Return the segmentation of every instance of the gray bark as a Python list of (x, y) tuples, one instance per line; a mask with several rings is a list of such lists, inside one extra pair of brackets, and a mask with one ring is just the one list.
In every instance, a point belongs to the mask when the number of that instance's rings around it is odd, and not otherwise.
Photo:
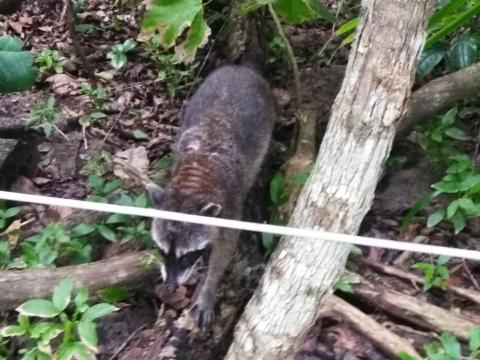
[[(331, 118), (311, 176), (300, 196), (290, 222), (291, 226), (355, 234), (372, 203), (377, 182), (390, 151), (395, 134), (395, 127), (406, 111), (406, 102), (411, 92), (416, 62), (426, 36), (425, 25), (430, 13), (431, 3), (426, 0), (411, 1), (407, 0), (378, 1), (372, 0), (362, 0), (363, 12), (349, 60), (344, 81), (334, 105)], [(344, 244), (309, 239), (285, 237), (280, 242), (267, 268), (262, 282), (247, 306), (237, 326), (233, 342), (225, 359), (232, 360), (253, 359), (257, 360), (292, 359), (303, 343), (304, 338), (316, 319), (321, 302), (331, 291), (344, 266), (350, 247)]]

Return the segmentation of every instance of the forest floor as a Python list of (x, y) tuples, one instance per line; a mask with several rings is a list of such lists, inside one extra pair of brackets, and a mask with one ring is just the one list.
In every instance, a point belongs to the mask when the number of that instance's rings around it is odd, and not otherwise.
[[(140, 7), (118, 6), (109, 1), (89, 0), (78, 14), (77, 22), (85, 25), (77, 35), (101, 87), (105, 89), (105, 104), (100, 108), (80, 88), (88, 82), (88, 75), (69, 37), (63, 3), (51, 0), (26, 0), (18, 11), (8, 16), (0, 16), (0, 32), (21, 37), (26, 48), (39, 52), (45, 49), (57, 49), (67, 60), (62, 73), (48, 72), (42, 73), (33, 91), (0, 96), (0, 138), (13, 138), (20, 141), (15, 170), (2, 168), (3, 172), (16, 175), (8, 182), (12, 191), (84, 200), (95, 192), (89, 176), (94, 175), (107, 179), (123, 178), (122, 190), (127, 189), (131, 197), (141, 196), (143, 190), (136, 179), (118, 165), (122, 160), (133, 163), (152, 179), (164, 185), (168, 180), (171, 148), (177, 131), (182, 106), (200, 79), (224, 62), (221, 45), (210, 42), (198, 57), (204, 64), (170, 87), (170, 92), (175, 91), (175, 99), (169, 94), (164, 81), (158, 80), (162, 54), (149, 52), (139, 45), (129, 53), (126, 66), (115, 71), (106, 57), (113, 45), (137, 38), (142, 12)], [(166, 299), (162, 296), (158, 277), (140, 289), (131, 290), (128, 298), (116, 303), (120, 310), (101, 321), (99, 359), (220, 359), (227, 349), (235, 321), (259, 280), (266, 257), (259, 235), (243, 234), (239, 253), (227, 274), (219, 295), (219, 317), (213, 331), (206, 333), (192, 330), (182, 312), (187, 306), (191, 292), (188, 288), (180, 299)], [(407, 140), (401, 140), (393, 153), (407, 158), (406, 166), (389, 169), (380, 184), (374, 206), (363, 222), (360, 235), (480, 250), (480, 226), (470, 226), (468, 231), (455, 236), (449, 227), (426, 228), (426, 216), (436, 205), (430, 205), (402, 231), (400, 226), (404, 215), (416, 200), (426, 193), (436, 177), (418, 147)], [(348, 48), (340, 46), (340, 40), (332, 36), (331, 27), (320, 21), (307, 26), (287, 27), (286, 31), (297, 55), (306, 98), (317, 111), (318, 134), (323, 134), (336, 94), (340, 87), (348, 55)], [(363, 255), (353, 258), (349, 266), (375, 286), (411, 296), (444, 309), (457, 316), (460, 309), (463, 316), (480, 326), (480, 305), (453, 292), (435, 289), (423, 293), (421, 283), (387, 269), (396, 269), (414, 275), (411, 266), (418, 262), (432, 262), (431, 256), (372, 248), (363, 250)], [(391, 359), (374, 342), (349, 322), (336, 314), (326, 313), (315, 324), (298, 359)], [(418, 350), (423, 343), (437, 339), (431, 326), (416, 320), (414, 315), (389, 312), (373, 299), (353, 293), (337, 291), (339, 295), (393, 332), (413, 342)], [(278, 55), (279, 47), (272, 45), (269, 57), (269, 77), (277, 102), (279, 117), (274, 136), (275, 142), (288, 149), (294, 132), (292, 120), (295, 112), (293, 85), (285, 58)], [(245, 219), (262, 222), (268, 218), (269, 205), (268, 188), (270, 180), (287, 156), (276, 145), (248, 202)], [(25, 131), (25, 123), (33, 106), (54, 95), (63, 118), (58, 125), (63, 134), (53, 129), (52, 137), (46, 138), (41, 130)], [(20, 214), (24, 225), (17, 246), (27, 237), (38, 232), (49, 223), (68, 221), (71, 211), (64, 209), (49, 209), (36, 205), (26, 205)], [(480, 291), (480, 264), (453, 259), (449, 263), (449, 286)], [(137, 251), (146, 247), (141, 239), (135, 238), (125, 242), (100, 239), (93, 247), (92, 262)], [(104, 114), (96, 120), (91, 120), (83, 130), (78, 121), (95, 112)], [(0, 325), (13, 318), (12, 312), (0, 313)], [(166, 75), (181, 77), (178, 72)]]

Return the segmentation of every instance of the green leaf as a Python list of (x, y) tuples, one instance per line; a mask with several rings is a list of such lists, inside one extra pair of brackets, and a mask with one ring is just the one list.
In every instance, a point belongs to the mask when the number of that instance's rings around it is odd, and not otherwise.
[(461, 27), (472, 18), (480, 13), (480, 2), (478, 2), (466, 10), (453, 17), (448, 23), (443, 26), (436, 32), (427, 38), (425, 46), (427, 49), (435, 44), (440, 40), (444, 38), (451, 33), (455, 31)]
[(101, 193), (103, 189), (104, 184), (104, 180), (100, 177), (96, 175), (93, 175), (89, 176), (89, 184), (97, 193)]
[(401, 360), (417, 360), (419, 359), (405, 352), (400, 352), (395, 355)]
[(105, 302), (115, 304), (123, 301), (127, 299), (128, 299), (129, 295), (128, 291), (124, 288), (117, 285), (113, 285), (106, 288), (99, 290), (98, 293), (99, 297)]
[(438, 190), (443, 193), (456, 193), (460, 191), (459, 186), (461, 185), (455, 182), (440, 181), (440, 182), (431, 185), (434, 189)]
[(457, 107), (454, 107), (451, 109), (443, 115), (441, 121), (442, 127), (448, 127), (454, 124), (454, 121), (455, 123), (458, 112), (458, 111)]
[(197, 13), (197, 14), (193, 20), (190, 29), (188, 30), (186, 39), (179, 45), (175, 47), (175, 53), (178, 60), (185, 63), (189, 63), (194, 60), (197, 49), (200, 48), (206, 44), (211, 33), (211, 30), (206, 22), (204, 18), (203, 9)]
[(423, 77), (430, 73), (440, 62), (443, 59), (447, 52), (447, 47), (443, 44), (438, 44), (430, 48), (425, 48), (422, 53), (416, 71), (418, 76)]
[(33, 55), (29, 52), (23, 51), (21, 50), (23, 45), (19, 39), (9, 36), (0, 36), (0, 93), (23, 90), (29, 88), (33, 83), (37, 75), (37, 71), (33, 66)]
[(335, 32), (337, 36), (340, 36), (346, 33), (348, 33), (355, 29), (356, 28), (358, 24), (360, 19), (359, 17), (356, 17), (346, 22), (339, 27)]
[(476, 62), (478, 57), (478, 49), (477, 40), (475, 36), (468, 34), (467, 35), (461, 36), (450, 46), (448, 57), (448, 63), (450, 71), (455, 71), (466, 67)]
[(266, 233), (262, 233), (262, 244), (265, 249), (270, 252), (272, 252), (275, 248), (278, 242), (278, 238), (273, 235), (274, 234)]
[(95, 360), (96, 358), (94, 354), (85, 347), (86, 346), (79, 342), (68, 342), (61, 345), (58, 350), (56, 356), (56, 360)]
[(82, 317), (81, 321), (92, 322), (99, 318), (100, 318), (118, 310), (119, 309), (114, 306), (109, 304), (103, 303), (99, 304), (94, 305), (86, 310)]
[(450, 16), (456, 12), (456, 11), (464, 6), (467, 0), (452, 0), (447, 4), (441, 7), (433, 14), (429, 20), (428, 25), (428, 30), (431, 31), (435, 29), (439, 25), (441, 26), (444, 19)]
[(40, 322), (33, 326), (30, 333), (30, 337), (35, 338), (33, 339), (38, 339), (44, 334), (47, 332), (53, 333), (57, 333), (58, 336), (59, 331), (61, 331), (58, 327), (58, 325), (52, 322)]
[(461, 348), (460, 344), (456, 338), (456, 337), (449, 333), (443, 333), (440, 337), (440, 341), (444, 348), (446, 353), (457, 359), (461, 359)]
[(470, 351), (474, 352), (478, 350), (480, 350), (480, 327), (476, 327), (469, 330), (469, 347)]
[(458, 202), (459, 201), (455, 200), (451, 202), (447, 208), (446, 217), (447, 218), (449, 219), (453, 217), (457, 211), (459, 206)]
[(118, 188), (123, 184), (123, 180), (121, 179), (116, 179), (106, 183), (103, 189), (104, 193), (108, 194), (112, 192)]
[(96, 329), (96, 325), (92, 322), (88, 321), (80, 321), (78, 325), (78, 334), (81, 341), (90, 351), (96, 352), (98, 344), (98, 338)]
[(461, 182), (457, 187), (459, 191), (465, 191), (471, 189), (479, 184), (480, 184), (480, 174), (471, 174), (464, 178)]
[(471, 198), (461, 198), (457, 200), (458, 206), (470, 215), (471, 214), (472, 215), (476, 214), (478, 210), (476, 205)]
[(25, 334), (25, 329), (18, 325), (11, 325), (13, 326), (8, 326), (1, 329), (0, 332), (0, 337), (9, 337), (20, 336)]
[(72, 229), (72, 232), (75, 236), (80, 237), (88, 235), (94, 232), (95, 232), (96, 228), (94, 225), (88, 224), (79, 224)]
[(60, 312), (64, 311), (70, 302), (72, 293), (74, 285), (71, 279), (65, 278), (55, 287), (52, 299), (54, 305)]
[(121, 43), (121, 50), (125, 53), (126, 53), (132, 50), (136, 47), (136, 41), (130, 38), (126, 40), (125, 41), (122, 45)]
[(126, 54), (120, 51), (115, 51), (111, 51), (107, 53), (107, 58), (110, 59), (110, 62), (112, 66), (115, 70), (119, 70), (120, 69), (126, 64), (127, 60)]
[[(310, 21), (314, 20), (320, 16), (325, 17), (324, 14), (319, 13), (317, 6), (319, 3), (315, 3), (314, 1), (306, 0), (276, 0), (273, 4), (276, 11), (280, 16), (288, 22), (294, 24)], [(327, 20), (334, 22), (336, 22), (336, 17), (332, 14), (323, 5), (323, 9), (329, 14)]]
[(74, 303), (76, 308), (79, 309), (84, 305), (87, 303), (89, 295), (87, 287), (83, 287), (79, 289), (77, 294), (74, 299)]
[(143, 193), (135, 199), (134, 206), (138, 207), (145, 208), (147, 207), (149, 203), (149, 199), (146, 193), (145, 192)]
[(43, 299), (34, 299), (28, 301), (17, 307), (16, 311), (23, 315), (40, 317), (41, 318), (49, 318), (57, 316), (61, 311), (58, 310), (51, 301)]
[(174, 45), (176, 40), (186, 28), (190, 27), (196, 16), (202, 9), (202, 0), (154, 0), (151, 9), (144, 16), (142, 24), (142, 40), (146, 40), (152, 36), (158, 30), (162, 46), (167, 49)]
[(468, 137), (463, 130), (460, 129), (455, 127), (452, 127), (445, 130), (445, 134), (451, 138), (462, 141), (467, 140), (468, 140)]
[(144, 131), (140, 129), (137, 129), (133, 131), (132, 134), (134, 138), (139, 140), (148, 139), (149, 137), (149, 135)]
[(419, 200), (418, 199), (409, 211), (405, 216), (401, 225), (401, 229), (403, 230), (410, 224), (412, 220), (420, 210), (424, 208), (430, 201), (441, 193), (442, 192), (436, 191), (423, 195)]
[(14, 207), (7, 209), (4, 214), (5, 219), (6, 218), (9, 218), (14, 217), (19, 214), (22, 209), (22, 207)]
[(451, 218), (450, 222), (451, 221), (454, 227), (454, 231), (456, 235), (457, 234), (463, 230), (465, 228), (466, 224), (466, 219), (463, 213), (459, 212), (458, 212)]
[(355, 38), (355, 32), (350, 33), (344, 40), (343, 40), (341, 44), (344, 46), (349, 44), (353, 42)]
[(451, 258), (448, 256), (442, 255), (438, 257), (437, 262), (438, 265), (445, 265), (449, 262)]
[(285, 185), (285, 181), (284, 176), (282, 172), (277, 172), (272, 180), (270, 184), (270, 197), (275, 206), (279, 206), (283, 204), (286, 200), (284, 194)]
[(132, 218), (131, 216), (123, 214), (119, 214), (117, 213), (112, 215), (104, 222), (107, 224), (114, 224), (125, 223), (131, 220)]
[(116, 241), (116, 235), (114, 231), (105, 225), (98, 225), (97, 228), (100, 234), (106, 239), (113, 242)]
[(446, 213), (445, 209), (443, 208), (438, 210), (429, 216), (427, 222), (427, 227), (434, 227), (444, 219), (445, 219)]

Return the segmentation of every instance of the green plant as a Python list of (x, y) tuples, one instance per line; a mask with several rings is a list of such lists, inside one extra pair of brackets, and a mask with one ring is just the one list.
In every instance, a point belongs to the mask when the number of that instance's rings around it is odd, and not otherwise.
[(36, 54), (34, 59), (35, 63), (39, 68), (40, 73), (48, 72), (50, 71), (54, 71), (57, 73), (63, 73), (63, 68), (67, 61), (67, 59), (60, 54), (57, 50), (44, 49), (40, 53)]
[(454, 228), (455, 234), (461, 231), (465, 228), (468, 217), (480, 216), (480, 173), (473, 165), (470, 158), (465, 155), (458, 155), (451, 158), (453, 162), (447, 170), (447, 174), (438, 182), (431, 186), (436, 190), (435, 195), (444, 194), (449, 195), (452, 200), (446, 208), (441, 208), (429, 216), (427, 223), (428, 227), (433, 227), (443, 220), (447, 220), (451, 222)]
[(107, 98), (107, 94), (104, 88), (100, 87), (94, 88), (87, 84), (81, 84), (80, 89), (81, 93), (89, 97), (90, 99), (98, 110), (105, 110), (105, 105)]
[(11, 268), (31, 268), (45, 266), (54, 266), (58, 264), (73, 264), (86, 263), (91, 261), (91, 255), (92, 247), (85, 239), (83, 234), (78, 233), (75, 229), (71, 231), (67, 230), (63, 224), (50, 224), (41, 233), (31, 236), (21, 243), (21, 256), (12, 261), (8, 266)]
[(449, 272), (447, 264), (450, 258), (446, 256), (439, 256), (435, 263), (427, 263), (423, 262), (415, 263), (412, 268), (420, 270), (423, 272), (424, 280), (424, 284), (423, 291), (425, 292), (434, 287), (441, 288), (439, 289), (445, 290), (449, 277)]
[(158, 65), (158, 79), (164, 83), (168, 94), (171, 98), (175, 98), (179, 90), (195, 85), (196, 77), (195, 70), (198, 66), (198, 62), (183, 63), (176, 57), (174, 53), (161, 49), (160, 42), (161, 39), (159, 35), (154, 35), (148, 42), (144, 44), (144, 47), (150, 55), (151, 59)]
[[(424, 349), (426, 356), (423, 360), (476, 360), (480, 359), (480, 327), (470, 329), (469, 333), (468, 350), (468, 354), (462, 354), (462, 348), (460, 343), (455, 336), (447, 332), (441, 334), (438, 341), (431, 342), (425, 345)], [(405, 352), (397, 353), (398, 358), (402, 360), (419, 360), (419, 359)]]
[(107, 202), (107, 196), (119, 188), (123, 183), (123, 179), (116, 179), (108, 181), (96, 175), (90, 175), (89, 178), (89, 183), (90, 187), (94, 190), (94, 194), (89, 196), (87, 200), (98, 202)]
[(128, 39), (122, 44), (116, 44), (112, 47), (111, 51), (107, 53), (107, 58), (111, 60), (111, 64), (117, 71), (121, 68), (126, 64), (127, 60), (127, 53), (134, 49), (136, 46), (136, 42), (132, 39)]
[[(204, 12), (203, 5), (201, 0), (175, 0), (166, 2), (161, 0), (154, 0), (150, 10), (146, 12), (142, 22), (141, 40), (145, 42), (151, 40), (154, 36), (158, 38), (157, 43), (164, 51), (174, 47), (175, 58), (178, 63), (189, 63), (193, 61), (196, 53), (199, 48), (206, 44), (211, 31), (204, 18)], [(186, 35), (181, 42), (177, 42), (177, 39), (184, 33), (187, 28)]]
[(96, 175), (97, 177), (101, 177), (111, 170), (113, 161), (112, 158), (112, 154), (104, 150), (100, 151), (96, 151), (91, 154), (91, 156), (80, 172), (84, 175)]
[(346, 293), (353, 293), (352, 283), (355, 283), (355, 278), (352, 274), (348, 274), (343, 276), (338, 279), (335, 286), (335, 290), (337, 290)]
[(22, 50), (23, 44), (19, 38), (8, 36), (0, 36), (0, 72), (1, 76), (0, 87), (0, 93), (10, 92), (23, 90), (31, 87), (39, 72), (33, 66), (33, 54), (30, 52)]
[(1, 231), (10, 223), (8, 222), (17, 215), (18, 215), (22, 208), (23, 207), (15, 207), (7, 208), (5, 201), (0, 201), (0, 231)]
[[(146, 228), (145, 221), (138, 219), (140, 218), (121, 214), (112, 214), (105, 222), (106, 226), (114, 227), (115, 232), (119, 234), (120, 242), (123, 243), (130, 241), (134, 239), (141, 240), (147, 247), (151, 247), (153, 244), (150, 231)], [(122, 192), (119, 198), (114, 202), (119, 205), (146, 208), (150, 205), (149, 198), (145, 192), (136, 196), (132, 196)], [(115, 235), (115, 240), (111, 241), (115, 241), (117, 237)]]
[[(19, 351), (22, 360), (48, 360), (52, 359), (63, 360), (73, 359), (92, 360), (96, 358), (94, 354), (98, 351), (97, 320), (117, 310), (115, 306), (105, 303), (96, 304), (92, 306), (88, 305), (89, 297), (87, 288), (79, 288), (74, 297), (74, 283), (68, 279), (64, 279), (55, 287), (51, 300), (43, 299), (32, 299), (19, 306), (16, 310), (19, 314), (17, 324), (8, 326), (2, 329), (0, 333), (3, 338), (18, 338), (27, 339), (26, 346)], [(40, 320), (32, 320), (36, 317)]]
[(44, 133), (46, 137), (50, 137), (53, 130), (59, 132), (62, 136), (66, 137), (67, 136), (54, 124), (62, 118), (62, 113), (56, 110), (55, 98), (52, 95), (46, 102), (42, 102), (35, 105), (31, 111), (31, 115), (27, 118), (26, 123), (26, 128), (42, 128)]
[(423, 125), (419, 133), (419, 143), (428, 155), (431, 162), (438, 165), (445, 164), (445, 160), (447, 160), (451, 157), (458, 154), (457, 143), (459, 141), (464, 141), (468, 139), (468, 137), (465, 132), (454, 125), (457, 119), (458, 114), (458, 110), (455, 106), (442, 116), (436, 117)]

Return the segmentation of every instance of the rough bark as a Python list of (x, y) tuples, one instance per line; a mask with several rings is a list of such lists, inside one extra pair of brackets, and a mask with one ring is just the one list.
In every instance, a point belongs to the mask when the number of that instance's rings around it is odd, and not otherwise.
[[(361, 221), (371, 205), (375, 188), (383, 165), (389, 153), (395, 134), (395, 126), (406, 110), (406, 102), (411, 90), (415, 65), (425, 37), (425, 22), (428, 17), (430, 5), (428, 1), (386, 1), (364, 0), (361, 21), (357, 30), (356, 41), (351, 51), (344, 82), (334, 105), (331, 118), (311, 176), (303, 189), (290, 222), (291, 226), (317, 229), (354, 234), (358, 231)], [(350, 247), (344, 244), (308, 239), (288, 237), (282, 239), (269, 264), (261, 284), (247, 306), (237, 326), (234, 339), (226, 358), (230, 360), (257, 359), (291, 359), (303, 343), (304, 338), (317, 316), (322, 300), (331, 290), (338, 276), (342, 272)]]
[(37, 269), (17, 271), (0, 271), (0, 311), (13, 309), (28, 299), (45, 297), (50, 295), (55, 287), (62, 279), (67, 277), (73, 280), (76, 286), (87, 286), (90, 291), (95, 291), (113, 284), (138, 287), (145, 283), (148, 279), (151, 272), (143, 268), (140, 263), (143, 258), (147, 255), (145, 251), (134, 254), (116, 257), (88, 264), (47, 269)]
[(408, 112), (399, 125), (397, 135), (399, 137), (406, 135), (421, 121), (437, 115), (442, 112), (447, 110), (458, 102), (471, 99), (477, 98), (480, 90), (480, 62), (448, 75), (433, 80), (414, 92), (410, 100)]

